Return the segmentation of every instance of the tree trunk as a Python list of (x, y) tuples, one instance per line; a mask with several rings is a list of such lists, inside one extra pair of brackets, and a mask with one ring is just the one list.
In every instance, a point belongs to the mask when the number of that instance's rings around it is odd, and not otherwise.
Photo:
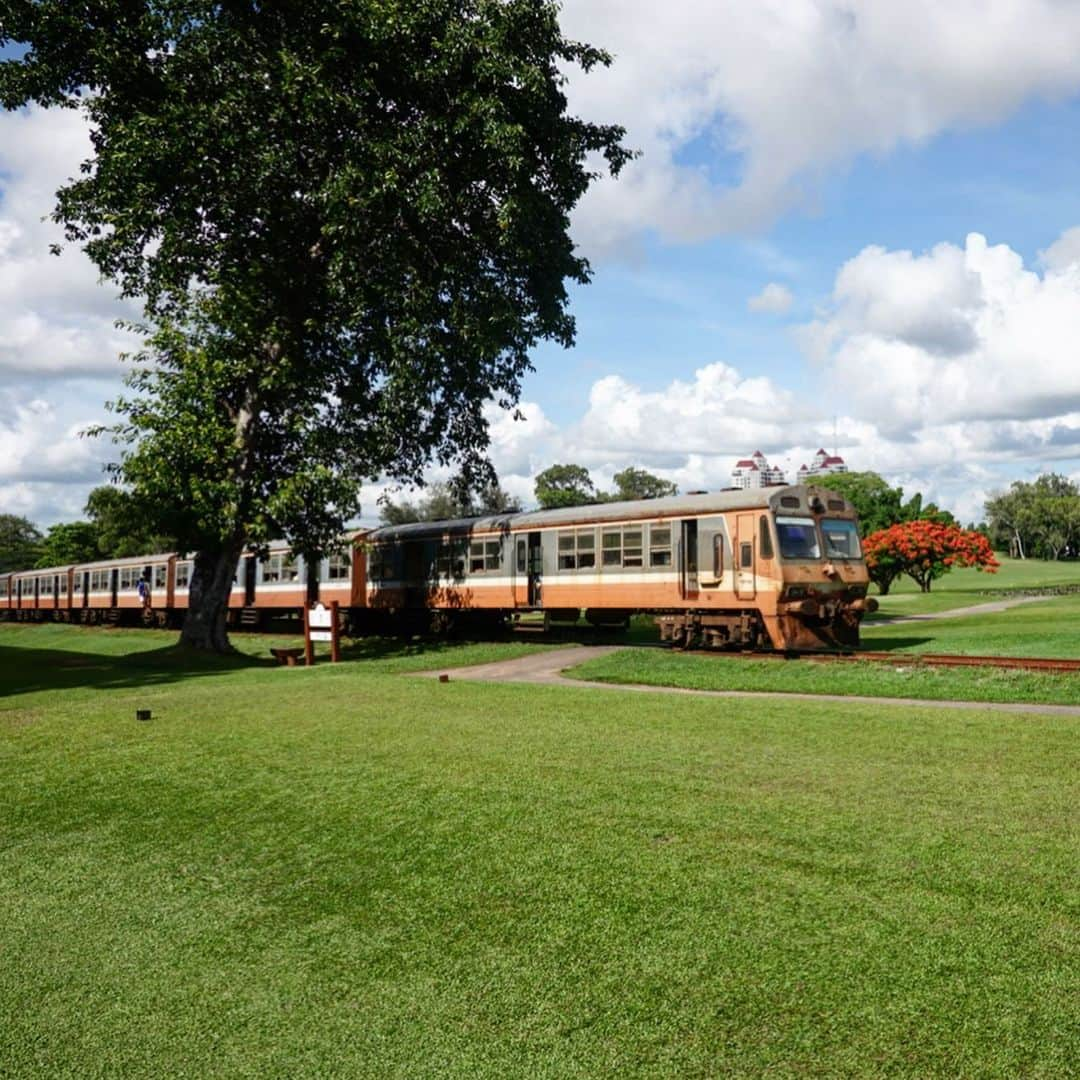
[(225, 653), (233, 651), (228, 639), (226, 624), (229, 596), (232, 588), (237, 565), (243, 546), (237, 542), (218, 552), (199, 552), (195, 558), (189, 598), (189, 607), (181, 634), (181, 644), (203, 650)]

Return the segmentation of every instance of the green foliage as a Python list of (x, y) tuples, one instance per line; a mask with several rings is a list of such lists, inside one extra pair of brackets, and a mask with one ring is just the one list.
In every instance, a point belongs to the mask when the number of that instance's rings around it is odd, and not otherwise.
[(0, 573), (26, 569), (36, 565), (41, 551), (42, 535), (35, 525), (26, 518), (11, 514), (0, 514)]
[(137, 395), (116, 403), (123, 420), (114, 432), (128, 447), (119, 470), (156, 528), (197, 550), (191, 616), (221, 622), (234, 560), (242, 545), (283, 535), (304, 553), (326, 550), (358, 509), (360, 485), (378, 475), (417, 484), (429, 462), (457, 463), (468, 482), (487, 475), (488, 402), (513, 407), (534, 345), (547, 338), (568, 346), (575, 338), (566, 282), (586, 283), (591, 273), (568, 234), (569, 214), (594, 177), (597, 160), (616, 174), (628, 157), (619, 127), (589, 123), (567, 114), (563, 71), (609, 63), (605, 53), (562, 36), (556, 4), (547, 0), (374, 0), (222, 5), (212, 0), (42, 0), (16, 5), (0, 26), (0, 42), (26, 42), (26, 57), (0, 63), (0, 102), (13, 109), (32, 101), (80, 109), (92, 126), (94, 153), (79, 177), (60, 190), (54, 217), (125, 296), (144, 296), (151, 333), (131, 383)]
[(178, 550), (176, 538), (157, 534), (152, 526), (164, 516), (159, 512), (147, 512), (142, 501), (128, 491), (112, 485), (99, 485), (89, 493), (85, 509), (90, 519), (89, 525), (94, 534), (94, 541), (98, 558), (116, 558)]
[(679, 488), (674, 483), (662, 479), (639, 468), (629, 467), (614, 475), (615, 491), (605, 498), (609, 501), (626, 501), (648, 499), (676, 495)]
[(41, 553), (36, 564), (39, 568), (55, 567), (92, 561), (101, 557), (97, 541), (98, 531), (91, 523), (83, 521), (52, 525), (41, 545)]
[(405, 500), (397, 502), (387, 498), (380, 504), (380, 521), (385, 525), (398, 525), (422, 521), (437, 521), (516, 512), (520, 509), (495, 479), (475, 493), (459, 494), (452, 484), (434, 483), (427, 486), (425, 495), (416, 502)]
[(924, 506), (922, 493), (916, 493), (905, 502), (902, 488), (893, 488), (877, 472), (867, 471), (834, 474), (821, 478), (821, 485), (842, 495), (852, 503), (858, 515), (860, 534), (864, 537), (898, 523), (920, 520), (926, 520), (945, 525), (957, 524), (951, 512), (940, 510), (932, 501)]
[(1034, 557), (1053, 560), (1080, 554), (1080, 488), (1066, 477), (1051, 473), (1040, 476), (1032, 483), (1015, 481), (1008, 491), (992, 496), (985, 505), (991, 539), (995, 545), (1020, 557)]
[(535, 480), (534, 492), (538, 503), (542, 509), (588, 505), (595, 503), (600, 500), (587, 468), (573, 464), (556, 464), (538, 474)]

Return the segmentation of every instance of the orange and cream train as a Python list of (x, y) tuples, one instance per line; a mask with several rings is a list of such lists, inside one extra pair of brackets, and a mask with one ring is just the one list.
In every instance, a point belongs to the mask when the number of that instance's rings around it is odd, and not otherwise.
[[(664, 639), (683, 645), (799, 650), (855, 648), (862, 616), (873, 608), (852, 505), (839, 495), (813, 485), (731, 491), (389, 527), (350, 535), (347, 552), (308, 567), (279, 545), (263, 560), (241, 557), (229, 606), (233, 623), (255, 626), (271, 615), (298, 612), (308, 600), (337, 601), (354, 630), (434, 630), (456, 624), (499, 623), (534, 612), (553, 620), (575, 620), (582, 614), (595, 625), (618, 625), (637, 612), (654, 614)], [(58, 618), (85, 622), (141, 619), (161, 626), (176, 623), (186, 609), (192, 562), (173, 554), (0, 576), (0, 609), (17, 618)], [(138, 597), (139, 576), (150, 585), (149, 605)]]

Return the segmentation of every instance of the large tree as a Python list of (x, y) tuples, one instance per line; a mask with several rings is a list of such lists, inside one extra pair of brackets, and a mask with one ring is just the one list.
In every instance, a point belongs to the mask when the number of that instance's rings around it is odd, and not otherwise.
[(35, 565), (41, 551), (42, 535), (36, 526), (27, 518), (11, 514), (0, 514), (0, 573), (29, 569)]
[(1032, 556), (1056, 560), (1068, 554), (1075, 555), (1080, 549), (1080, 487), (1064, 476), (1051, 473), (1041, 475), (1033, 482), (1015, 481), (1007, 492), (1000, 492), (988, 499), (985, 506), (991, 537), (998, 546), (1021, 558)]
[(615, 490), (607, 498), (612, 501), (649, 499), (675, 495), (678, 489), (676, 484), (656, 476), (640, 468), (630, 467), (614, 474)]
[(537, 474), (534, 483), (534, 492), (541, 509), (549, 509), (594, 504), (601, 499), (586, 467), (574, 464), (556, 464)]
[(93, 155), (59, 195), (54, 217), (126, 297), (144, 297), (150, 338), (133, 377), (135, 395), (120, 403), (119, 438), (127, 441), (121, 472), (158, 528), (197, 550), (185, 642), (226, 649), (224, 618), (236, 560), (243, 547), (283, 535), (305, 554), (326, 550), (358, 506), (360, 483), (379, 474), (415, 484), (431, 459), (482, 475), (488, 437), (485, 402), (514, 406), (531, 347), (544, 338), (570, 345), (574, 335), (565, 282), (587, 282), (590, 270), (568, 237), (569, 213), (594, 177), (597, 159), (616, 173), (627, 158), (618, 127), (591, 124), (567, 114), (563, 71), (609, 61), (602, 51), (564, 38), (551, 0), (92, 0), (19, 0), (5, 4), (0, 41), (27, 44), (25, 56), (0, 64), (0, 102), (10, 110), (31, 102), (83, 110), (92, 127)]

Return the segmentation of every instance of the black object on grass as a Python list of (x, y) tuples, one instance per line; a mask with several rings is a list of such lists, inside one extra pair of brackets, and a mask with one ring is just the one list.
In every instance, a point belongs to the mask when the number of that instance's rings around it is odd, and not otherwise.
[(137, 721), (148, 721), (151, 719), (152, 713), (150, 709), (138, 709), (136, 712), (136, 717)]

